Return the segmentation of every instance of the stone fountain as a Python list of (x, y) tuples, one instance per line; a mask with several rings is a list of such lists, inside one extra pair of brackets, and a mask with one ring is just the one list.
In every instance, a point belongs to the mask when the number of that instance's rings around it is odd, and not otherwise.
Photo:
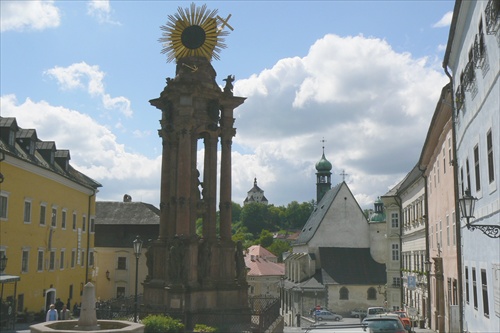
[(93, 332), (94, 333), (127, 333), (131, 332), (136, 333), (144, 333), (144, 325), (127, 321), (111, 320), (97, 320), (95, 304), (96, 303), (95, 294), (95, 288), (93, 284), (89, 282), (84, 286), (80, 316), (78, 320), (50, 321), (30, 326), (31, 333), (42, 333), (46, 332), (63, 333)]

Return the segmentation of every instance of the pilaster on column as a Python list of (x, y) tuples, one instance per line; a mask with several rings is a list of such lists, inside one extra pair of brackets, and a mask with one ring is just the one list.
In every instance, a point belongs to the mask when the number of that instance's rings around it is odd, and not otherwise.
[(212, 134), (210, 134), (204, 139), (205, 151), (203, 189), (203, 199), (206, 211), (205, 212), (205, 219), (203, 222), (203, 234), (206, 239), (214, 240), (216, 237), (216, 207), (217, 185), (217, 144), (218, 138)]
[(229, 128), (224, 128), (221, 135), (221, 164), (220, 187), (220, 236), (222, 240), (230, 240), (232, 235), (231, 229), (232, 213), (231, 190), (232, 183), (231, 180), (232, 175), (231, 164), (231, 153), (232, 137), (235, 130), (231, 127)]
[(191, 164), (191, 131), (189, 127), (189, 122), (185, 121), (179, 128), (178, 135), (179, 133), (179, 147), (178, 156), (176, 184), (177, 188), (176, 205), (177, 209), (176, 230), (176, 234), (181, 235), (190, 236), (190, 232), (189, 228), (190, 224), (190, 207), (191, 183), (193, 179)]

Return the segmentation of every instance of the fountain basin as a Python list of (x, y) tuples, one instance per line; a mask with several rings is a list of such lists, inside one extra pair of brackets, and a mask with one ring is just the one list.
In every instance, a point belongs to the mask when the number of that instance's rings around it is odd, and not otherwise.
[(30, 328), (31, 333), (43, 333), (47, 332), (68, 333), (120, 333), (124, 332), (129, 333), (131, 332), (136, 333), (144, 333), (144, 325), (142, 324), (125, 321), (113, 320), (98, 320), (97, 323), (100, 327), (96, 329), (90, 329), (87, 327), (78, 327), (78, 320), (68, 320), (66, 321), (60, 321), (44, 322), (39, 324), (31, 325)]

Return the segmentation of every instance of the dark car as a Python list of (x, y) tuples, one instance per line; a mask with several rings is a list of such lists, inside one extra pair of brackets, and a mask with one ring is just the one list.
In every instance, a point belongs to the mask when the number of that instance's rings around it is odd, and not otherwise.
[(379, 315), (369, 318), (365, 318), (362, 323), (364, 327), (368, 327), (372, 332), (377, 333), (407, 333), (400, 319), (397, 315), (391, 314), (385, 315)]

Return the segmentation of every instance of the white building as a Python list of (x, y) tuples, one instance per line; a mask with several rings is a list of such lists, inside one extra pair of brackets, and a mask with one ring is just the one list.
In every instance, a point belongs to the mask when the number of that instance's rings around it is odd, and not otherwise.
[[(424, 263), (429, 260), (426, 244), (425, 189), (425, 180), (420, 169), (416, 165), (403, 180), (381, 198), (384, 204), (388, 222), (393, 229), (392, 233), (388, 234), (387, 238), (396, 239), (401, 238), (401, 269), (403, 282), (402, 286), (402, 299), (403, 309), (410, 313), (413, 321), (417, 322), (421, 327), (428, 323), (428, 308), (429, 302), (427, 276)], [(400, 287), (399, 280), (393, 275), (392, 282), (392, 288)]]
[(487, 1), (456, 1), (448, 43), (443, 64), (446, 71), (450, 74), (455, 98), (453, 111), (455, 126), (457, 179), (458, 183), (458, 197), (463, 198), (466, 190), (470, 190), (471, 195), (477, 199), (474, 215), (470, 220), (471, 225), (467, 225), (467, 219), (461, 218), (462, 247), (463, 245), (461, 271), (463, 278), (462, 284), (464, 304), (463, 331), (472, 332), (497, 332), (500, 327), (500, 220), (499, 158), (500, 126), (499, 120), (500, 108), (500, 1), (495, 0)]

